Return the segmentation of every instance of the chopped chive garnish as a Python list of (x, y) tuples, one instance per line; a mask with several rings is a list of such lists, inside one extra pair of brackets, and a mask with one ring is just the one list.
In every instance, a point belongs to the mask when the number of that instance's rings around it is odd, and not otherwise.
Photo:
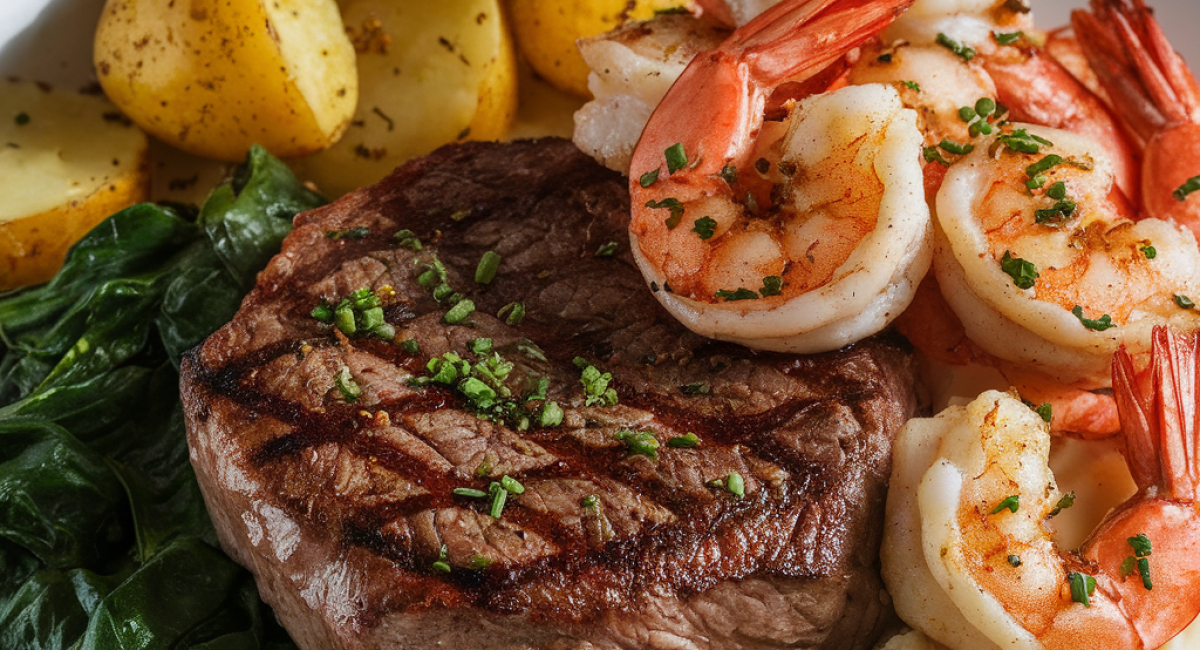
[(475, 305), (471, 300), (463, 299), (453, 306), (443, 317), (445, 322), (449, 324), (459, 324), (466, 320), (475, 309)]
[(1021, 566), (1022, 562), (1019, 556), (1015, 555), (1008, 555), (1007, 560), (1010, 565), (1015, 568)]
[[(611, 373), (601, 372), (594, 366), (582, 361), (586, 365), (582, 368), (580, 380), (584, 388), (586, 398), (585, 405), (590, 406), (598, 404), (608, 406), (617, 405), (618, 397), (614, 389), (608, 386), (612, 379)], [(583, 359), (576, 357), (576, 365)]]
[(990, 135), (993, 131), (993, 127), (990, 123), (983, 119), (970, 123), (968, 130), (970, 137), (977, 137), (980, 135)]
[(698, 437), (695, 433), (690, 432), (682, 436), (678, 436), (670, 438), (667, 443), (668, 446), (674, 448), (693, 448), (699, 445), (700, 441)]
[(1067, 577), (1070, 587), (1071, 596), (1073, 601), (1085, 605), (1085, 607), (1090, 607), (1090, 597), (1094, 592), (1096, 586), (1096, 582), (1095, 578), (1089, 575), (1077, 572), (1070, 572)]
[(759, 294), (751, 290), (744, 288), (739, 288), (736, 290), (717, 290), (715, 296), (726, 301), (732, 301), (750, 299), (755, 299), (759, 298)]
[(478, 554), (473, 554), (470, 559), (469, 562), (472, 569), (480, 570), (488, 568), (493, 562), (493, 561), (485, 556)]
[(542, 427), (553, 427), (561, 425), (565, 415), (563, 410), (555, 401), (547, 401), (540, 410), (538, 416), (538, 425)]
[(518, 481), (505, 474), (501, 479), (500, 483), (503, 488), (510, 493), (515, 494), (523, 494), (525, 490), (524, 486)]
[(1070, 312), (1075, 315), (1086, 328), (1097, 331), (1103, 331), (1116, 326), (1112, 321), (1110, 315), (1106, 314), (1102, 315), (1100, 319), (1088, 319), (1083, 316), (1083, 311), (1081, 306), (1077, 305)]
[(353, 308), (349, 303), (344, 303), (336, 308), (334, 315), (334, 320), (335, 324), (342, 333), (348, 336), (353, 335), (357, 330)]
[(981, 117), (987, 116), (993, 114), (996, 110), (996, 105), (995, 101), (988, 97), (982, 97), (976, 101), (974, 108), (975, 112)]
[(501, 261), (501, 256), (493, 251), (488, 250), (483, 254), (476, 268), (474, 279), (477, 284), (489, 284), (495, 277)]
[(917, 82), (909, 80), (904, 80), (900, 82), (906, 87), (916, 92), (921, 92), (921, 88)]
[(1010, 134), (998, 136), (996, 142), (998, 145), (1005, 146), (1014, 151), (1027, 154), (1036, 154), (1040, 152), (1040, 146), (1052, 146), (1051, 142), (1037, 135), (1028, 133), (1025, 129), (1016, 129)]
[(658, 168), (640, 175), (639, 183), (642, 188), (650, 188), (658, 179), (660, 171)]
[(496, 317), (502, 319), (510, 326), (516, 326), (520, 324), (524, 318), (526, 313), (523, 303), (519, 302), (513, 302), (506, 305), (499, 310)]
[(1008, 510), (1012, 513), (1016, 513), (1019, 508), (1019, 494), (1015, 494), (1007, 497), (1003, 500), (994, 508), (989, 513), (994, 515), (999, 513), (1003, 510)]
[(616, 241), (610, 241), (600, 246), (594, 254), (595, 257), (612, 257), (619, 248), (619, 243)]
[(1060, 181), (1050, 186), (1046, 191), (1046, 196), (1056, 200), (1062, 200), (1066, 198), (1067, 189), (1064, 182)]
[(1048, 154), (1036, 162), (1030, 165), (1026, 169), (1026, 174), (1032, 178), (1047, 171), (1063, 162), (1062, 157), (1056, 154)]
[(715, 233), (717, 222), (710, 217), (704, 216), (694, 222), (692, 231), (697, 233), (702, 240), (706, 240), (712, 237)]
[(736, 167), (730, 164), (726, 164), (722, 169), (719, 175), (727, 184), (732, 185), (736, 183), (738, 179), (738, 173)]
[(625, 443), (628, 456), (641, 455), (654, 462), (658, 461), (657, 450), (660, 444), (652, 431), (635, 431), (624, 429), (615, 433), (615, 438)]
[(1047, 182), (1048, 178), (1045, 174), (1037, 174), (1026, 181), (1025, 185), (1028, 190), (1032, 191), (1042, 187)]
[(958, 56), (966, 61), (972, 60), (976, 54), (973, 49), (958, 42), (952, 39), (944, 33), (938, 33), (936, 39), (937, 44), (945, 47)]
[(452, 492), (453, 495), (469, 498), (486, 498), (489, 494), (486, 492), (481, 490), (470, 488), (455, 488)]
[(452, 569), (448, 561), (448, 551), (447, 547), (444, 543), (441, 547), (438, 559), (432, 564), (432, 568), (436, 571), (443, 573), (450, 573)]
[(467, 344), (469, 349), (476, 355), (486, 355), (492, 351), (493, 343), (493, 339), (485, 337), (482, 337), (470, 340)]
[(393, 238), (397, 241), (400, 246), (407, 247), (415, 251), (419, 251), (422, 250), (422, 245), (420, 241), (411, 230), (403, 229), (394, 234)]
[(1012, 257), (1009, 251), (1006, 250), (1000, 262), (1001, 270), (1012, 278), (1014, 283), (1018, 288), (1027, 289), (1033, 287), (1039, 274), (1034, 264), (1024, 259)]
[(763, 286), (759, 292), (762, 297), (778, 296), (782, 294), (783, 279), (779, 276), (767, 276), (763, 278)]
[(580, 505), (584, 508), (594, 508), (599, 502), (598, 496), (594, 494), (590, 494), (580, 501)]
[(1072, 218), (1078, 205), (1073, 200), (1064, 198), (1060, 200), (1051, 208), (1034, 210), (1036, 224), (1058, 227)]
[(684, 214), (684, 207), (678, 199), (669, 197), (658, 201), (649, 201), (644, 205), (652, 209), (668, 209), (671, 215), (664, 221), (669, 230), (673, 229), (678, 226)]
[(1181, 294), (1175, 294), (1173, 297), (1174, 302), (1182, 309), (1191, 309), (1195, 307), (1195, 303), (1186, 296)]
[(1157, 252), (1155, 248), (1151, 245), (1146, 245), (1140, 249), (1147, 259), (1153, 259), (1157, 256)]
[(1007, 33), (993, 32), (993, 37), (998, 44), (1004, 46), (1011, 45), (1025, 38), (1025, 35), (1023, 31), (1016, 31), (1018, 32)]
[(923, 154), (924, 160), (928, 163), (937, 162), (945, 166), (949, 166), (950, 162), (944, 158), (936, 146), (923, 147)]
[(680, 387), (681, 392), (686, 395), (694, 395), (709, 394), (711, 391), (710, 387), (704, 383), (692, 383)]
[(494, 519), (499, 519), (505, 506), (509, 492), (498, 482), (494, 482), (490, 484), (489, 489), (492, 499), (489, 510), (489, 515)]
[(1050, 423), (1052, 419), (1052, 405), (1048, 402), (1041, 404), (1034, 408), (1034, 410), (1046, 423)]
[(743, 477), (737, 472), (731, 472), (726, 480), (726, 489), (732, 494), (741, 499), (745, 494), (745, 485)]
[(345, 401), (351, 403), (355, 402), (361, 394), (361, 389), (353, 379), (350, 370), (347, 366), (343, 366), (335, 376), (335, 383), (342, 395)]
[(401, 344), (402, 349), (409, 354), (418, 354), (420, 351), (420, 347), (419, 342), (415, 339), (406, 339)]
[(950, 153), (957, 155), (964, 155), (974, 150), (975, 146), (970, 144), (962, 145), (947, 139), (943, 139), (939, 145), (940, 148)]
[(1152, 554), (1151, 542), (1147, 536), (1142, 533), (1127, 539), (1128, 542), (1133, 549), (1136, 559), (1135, 563), (1145, 589), (1152, 590), (1152, 585), (1148, 556)]
[(1062, 496), (1048, 515), (1051, 517), (1058, 515), (1061, 511), (1069, 508), (1074, 505), (1076, 498), (1076, 494), (1072, 491)]
[(334, 317), (334, 311), (332, 307), (321, 303), (310, 312), (310, 316), (315, 319), (324, 322), (331, 322)]
[(1200, 176), (1194, 176), (1172, 192), (1172, 196), (1178, 201), (1182, 202), (1191, 194), (1200, 189)]
[(973, 107), (967, 106), (963, 106), (958, 109), (958, 115), (961, 121), (965, 123), (969, 123), (979, 117)]
[(678, 142), (668, 148), (664, 151), (669, 173), (672, 174), (687, 166), (687, 157), (682, 143)]

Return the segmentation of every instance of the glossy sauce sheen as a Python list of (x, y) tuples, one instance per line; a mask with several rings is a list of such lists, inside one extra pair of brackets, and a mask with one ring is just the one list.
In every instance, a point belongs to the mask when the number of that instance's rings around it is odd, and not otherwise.
[[(371, 647), (371, 630), (413, 626), (435, 631), (466, 607), (499, 624), (478, 647), (529, 647), (530, 639), (562, 639), (625, 648), (613, 621), (633, 622), (646, 609), (686, 609), (714, 589), (754, 577), (790, 594), (837, 592), (841, 600), (792, 607), (785, 614), (815, 626), (810, 647), (866, 647), (887, 618), (876, 560), (892, 435), (918, 408), (913, 365), (905, 342), (889, 334), (837, 352), (809, 357), (760, 353), (698, 337), (676, 324), (647, 291), (627, 249), (628, 198), (621, 177), (598, 167), (563, 141), (453, 146), (405, 166), (383, 182), (297, 218), (297, 227), (232, 322), (185, 359), (183, 391), (196, 470), (226, 548), (258, 573), (260, 588), (298, 639), (327, 633)], [(519, 396), (522, 376), (549, 377), (548, 396), (567, 412), (563, 426), (518, 431), (479, 419), (456, 390), (442, 386), (411, 387), (430, 358), (451, 350), (474, 363), (465, 341), (489, 336), (504, 359), (516, 364), (508, 383)], [(309, 315), (317, 303), (334, 304), (357, 288), (386, 286), (397, 292), (384, 315), (399, 335), (420, 342), (416, 355), (381, 339), (345, 338)], [(445, 309), (415, 279), (434, 254), (446, 267), (450, 285), (476, 304), (476, 311), (460, 326), (441, 322)], [(302, 539), (289, 558), (247, 532), (245, 521), (261, 515), (264, 503), (287, 514)], [(355, 579), (353, 592), (312, 612), (300, 576), (333, 567)], [(611, 374), (618, 405), (586, 407), (576, 356)], [(527, 492), (510, 496), (500, 520), (487, 517), (490, 500), (454, 496), (454, 488), (485, 489), (504, 474), (521, 481)], [(654, 431), (658, 461), (628, 454), (617, 430)], [(473, 282), (475, 266), (486, 249), (501, 253), (500, 271), (488, 286)], [(347, 404), (331, 381), (343, 363), (364, 391), (356, 403)], [(733, 472), (745, 478), (745, 498), (706, 484)], [(514, 328), (494, 316), (512, 301), (524, 302), (528, 315)], [(579, 503), (588, 494), (597, 494), (612, 535), (597, 534), (597, 514)], [(393, 233), (411, 229), (424, 245), (420, 252), (398, 245)], [(325, 232), (363, 227), (372, 233), (361, 239), (328, 239)], [(702, 440), (696, 448), (670, 448), (667, 440), (693, 432)], [(535, 343), (547, 360), (528, 358), (515, 347), (524, 341)], [(447, 544), (452, 572), (435, 571), (441, 544)], [(486, 438), (485, 451), (465, 459), (456, 454)], [(603, 244), (616, 241), (619, 249), (611, 258), (594, 254)], [(222, 465), (235, 467), (250, 484), (232, 482)], [(321, 619), (323, 632), (306, 632), (306, 617)], [(471, 568), (468, 556), (489, 557), (487, 568)], [(709, 392), (689, 396), (681, 388), (702, 383)], [(474, 471), (494, 451), (485, 476)], [(712, 630), (692, 630), (698, 637), (719, 638)]]

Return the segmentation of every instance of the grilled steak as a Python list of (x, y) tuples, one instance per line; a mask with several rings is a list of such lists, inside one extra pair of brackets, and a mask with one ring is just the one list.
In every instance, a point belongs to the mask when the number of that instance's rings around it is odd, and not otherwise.
[[(183, 391), (193, 463), (224, 548), (255, 573), (261, 591), (302, 648), (625, 649), (860, 648), (869, 646), (892, 614), (878, 574), (877, 559), (892, 436), (917, 407), (914, 367), (905, 342), (885, 335), (834, 353), (808, 357), (760, 353), (693, 335), (659, 308), (632, 262), (627, 243), (628, 196), (621, 176), (599, 167), (564, 140), (450, 146), (406, 165), (381, 182), (300, 217), (235, 318), (183, 361)], [(476, 275), (487, 250), (500, 255), (494, 278)]]

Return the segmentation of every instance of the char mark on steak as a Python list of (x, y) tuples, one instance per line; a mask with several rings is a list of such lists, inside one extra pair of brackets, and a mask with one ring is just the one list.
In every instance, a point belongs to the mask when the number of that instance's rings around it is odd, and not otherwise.
[[(756, 352), (696, 336), (674, 322), (645, 288), (627, 245), (628, 198), (622, 178), (597, 166), (563, 140), (448, 146), (327, 207), (303, 214), (233, 321), (184, 359), (183, 388), (193, 463), (225, 549), (255, 572), (261, 591), (304, 648), (464, 647), (477, 648), (848, 648), (869, 646), (889, 614), (876, 559), (891, 439), (916, 406), (914, 369), (905, 343), (886, 335), (834, 353), (805, 357)], [(499, 254), (499, 268), (490, 282), (475, 281), (485, 251)]]

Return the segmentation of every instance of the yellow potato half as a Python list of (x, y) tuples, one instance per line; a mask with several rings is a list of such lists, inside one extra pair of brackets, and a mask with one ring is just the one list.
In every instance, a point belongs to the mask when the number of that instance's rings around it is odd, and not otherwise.
[(658, 11), (666, 11), (691, 7), (691, 0), (509, 0), (515, 34), (520, 50), (535, 71), (557, 88), (586, 98), (590, 96), (587, 86), (588, 69), (575, 44), (577, 39), (605, 33), (631, 20), (648, 20)]
[(49, 280), (60, 266), (69, 246), (111, 213), (147, 198), (147, 137), (103, 97), (53, 91), (32, 82), (0, 81), (0, 291)]
[(409, 158), (427, 153), (442, 144), (465, 139), (496, 140), (504, 135), (516, 111), (517, 76), (512, 44), (498, 0), (343, 0), (342, 16), (358, 53), (360, 100), (354, 119), (341, 140), (332, 148), (294, 163), (300, 176), (312, 180), (330, 197), (376, 181)]
[(100, 82), (108, 96), (142, 128), (167, 143), (198, 155), (230, 161), (241, 161), (252, 143), (259, 143), (278, 156), (296, 156), (321, 150), (337, 140), (352, 117), (358, 94), (354, 50), (344, 31), (335, 0), (107, 0), (97, 28), (93, 58)]

